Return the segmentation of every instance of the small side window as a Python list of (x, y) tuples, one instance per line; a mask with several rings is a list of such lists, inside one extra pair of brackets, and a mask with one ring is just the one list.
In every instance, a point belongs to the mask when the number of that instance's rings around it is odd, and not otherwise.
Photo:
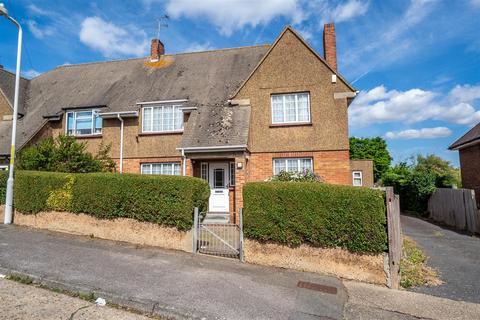
[(352, 178), (353, 186), (363, 186), (363, 181), (362, 172), (360, 171), (353, 171), (352, 174)]

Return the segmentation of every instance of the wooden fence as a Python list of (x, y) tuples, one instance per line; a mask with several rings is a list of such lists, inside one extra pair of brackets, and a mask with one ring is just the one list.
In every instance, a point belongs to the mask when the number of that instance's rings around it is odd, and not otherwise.
[(460, 230), (466, 230), (473, 233), (480, 233), (480, 213), (476, 203), (474, 191), (469, 189), (456, 189), (438, 188), (431, 196), (428, 203), (428, 210), (430, 214), (430, 218), (435, 221), (440, 222)]

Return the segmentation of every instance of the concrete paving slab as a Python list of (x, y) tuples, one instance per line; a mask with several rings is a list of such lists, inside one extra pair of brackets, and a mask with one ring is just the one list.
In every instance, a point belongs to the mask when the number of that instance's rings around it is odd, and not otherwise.
[(24, 320), (28, 319), (45, 320), (62, 320), (66, 319), (77, 320), (109, 320), (113, 319), (120, 320), (148, 320), (149, 318), (144, 316), (113, 308), (106, 306), (97, 306), (96, 304), (62, 294), (4, 279), (0, 279), (0, 300), (1, 306), (0, 319), (11, 320)]

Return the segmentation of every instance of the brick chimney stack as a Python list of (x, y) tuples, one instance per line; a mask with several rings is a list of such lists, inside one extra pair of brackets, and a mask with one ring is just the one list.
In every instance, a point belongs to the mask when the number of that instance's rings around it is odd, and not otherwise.
[(152, 39), (151, 42), (151, 49), (150, 60), (153, 62), (159, 61), (161, 56), (165, 54), (165, 50), (164, 45), (159, 39)]
[(323, 39), (324, 55), (326, 61), (328, 65), (337, 71), (336, 45), (336, 40), (334, 23), (329, 23), (324, 25)]

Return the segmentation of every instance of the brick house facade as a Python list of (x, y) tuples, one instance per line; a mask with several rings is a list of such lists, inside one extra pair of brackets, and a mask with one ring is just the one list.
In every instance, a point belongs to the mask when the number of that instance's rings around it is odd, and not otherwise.
[[(243, 206), (242, 193), (245, 182), (265, 180), (280, 170), (311, 170), (328, 183), (352, 185), (352, 179), (348, 138), (348, 107), (357, 92), (337, 71), (334, 26), (330, 24), (325, 27), (324, 36), (325, 52), (323, 57), (317, 53), (290, 27), (285, 28), (273, 44), (184, 54), (167, 55), (160, 40), (153, 40), (151, 56), (147, 58), (63, 66), (41, 75), (29, 81), (23, 93), (30, 97), (25, 103), (25, 115), (19, 122), (19, 148), (34, 144), (46, 137), (73, 133), (79, 141), (85, 141), (89, 152), (96, 153), (103, 142), (111, 145), (111, 155), (117, 165), (117, 170), (127, 173), (147, 173), (180, 174), (207, 179), (212, 187), (211, 210), (228, 212), (232, 221), (236, 219), (235, 213)], [(11, 121), (0, 121), (0, 154), (8, 155), (8, 140)]]
[(460, 165), (461, 171), (462, 187), (468, 189), (474, 189), (478, 206), (480, 209), (480, 123), (479, 123), (460, 138), (449, 146), (450, 150), (459, 150)]

